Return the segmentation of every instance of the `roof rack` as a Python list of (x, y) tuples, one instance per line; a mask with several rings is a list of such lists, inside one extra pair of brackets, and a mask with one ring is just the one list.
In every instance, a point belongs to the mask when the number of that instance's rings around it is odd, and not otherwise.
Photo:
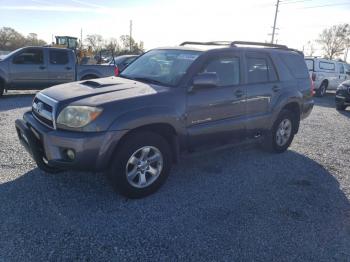
[(180, 46), (191, 45), (205, 45), (222, 46), (227, 46), (231, 45), (231, 41), (217, 41), (203, 42), (199, 42), (188, 41), (181, 43)]
[(289, 48), (285, 45), (274, 44), (268, 43), (257, 42), (241, 41), (221, 41), (201, 42), (197, 42), (187, 41), (182, 43), (181, 42), (180, 46), (191, 45), (205, 45), (222, 46), (226, 46), (235, 47), (238, 45), (248, 45), (261, 46), (278, 48), (283, 49), (287, 49)]

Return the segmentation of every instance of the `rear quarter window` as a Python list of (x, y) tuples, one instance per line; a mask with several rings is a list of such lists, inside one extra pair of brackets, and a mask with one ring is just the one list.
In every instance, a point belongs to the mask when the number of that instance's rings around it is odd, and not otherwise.
[(309, 75), (307, 66), (304, 59), (301, 55), (294, 53), (287, 53), (285, 54), (281, 54), (280, 57), (294, 77), (300, 79), (309, 78)]

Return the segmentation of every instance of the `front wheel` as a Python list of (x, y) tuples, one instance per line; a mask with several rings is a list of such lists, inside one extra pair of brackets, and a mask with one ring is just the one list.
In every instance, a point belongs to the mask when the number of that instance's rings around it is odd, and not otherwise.
[(345, 107), (344, 103), (337, 103), (336, 105), (336, 109), (340, 111), (344, 111), (346, 109), (346, 105)]
[(268, 151), (276, 153), (281, 153), (286, 151), (292, 142), (295, 134), (294, 130), (297, 124), (295, 116), (291, 111), (287, 110), (283, 110), (278, 117), (269, 133), (265, 136), (264, 146)]
[(169, 174), (171, 169), (172, 160), (170, 147), (167, 141), (161, 136), (151, 132), (138, 132), (128, 136), (122, 143), (112, 160), (109, 172), (109, 176), (114, 187), (123, 195), (130, 198), (140, 198), (151, 194), (158, 190), (165, 181)]

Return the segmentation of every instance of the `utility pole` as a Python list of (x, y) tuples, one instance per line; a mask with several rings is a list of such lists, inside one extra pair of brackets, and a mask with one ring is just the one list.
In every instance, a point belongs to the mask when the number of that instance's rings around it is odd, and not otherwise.
[(275, 13), (274, 20), (273, 31), (272, 33), (271, 44), (274, 44), (275, 33), (276, 29), (276, 25), (278, 12), (280, 1), (281, 0), (277, 0)]
[(130, 20), (130, 31), (129, 40), (130, 52), (132, 52), (132, 20)]
[(80, 48), (82, 48), (83, 42), (83, 30), (81, 27), (80, 36)]

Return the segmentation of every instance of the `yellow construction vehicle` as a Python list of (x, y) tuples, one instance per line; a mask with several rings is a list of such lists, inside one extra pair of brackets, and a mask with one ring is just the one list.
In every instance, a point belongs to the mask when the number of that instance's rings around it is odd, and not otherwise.
[(78, 38), (69, 36), (55, 36), (56, 40), (56, 43), (52, 45), (55, 47), (62, 48), (66, 48), (73, 49), (75, 52), (79, 63), (81, 63), (83, 59), (88, 61), (94, 57), (94, 56), (91, 46), (86, 49), (84, 49), (81, 44), (80, 46), (78, 43)]
[(78, 38), (69, 36), (55, 36), (56, 40), (55, 47), (68, 48), (75, 50), (78, 48)]

